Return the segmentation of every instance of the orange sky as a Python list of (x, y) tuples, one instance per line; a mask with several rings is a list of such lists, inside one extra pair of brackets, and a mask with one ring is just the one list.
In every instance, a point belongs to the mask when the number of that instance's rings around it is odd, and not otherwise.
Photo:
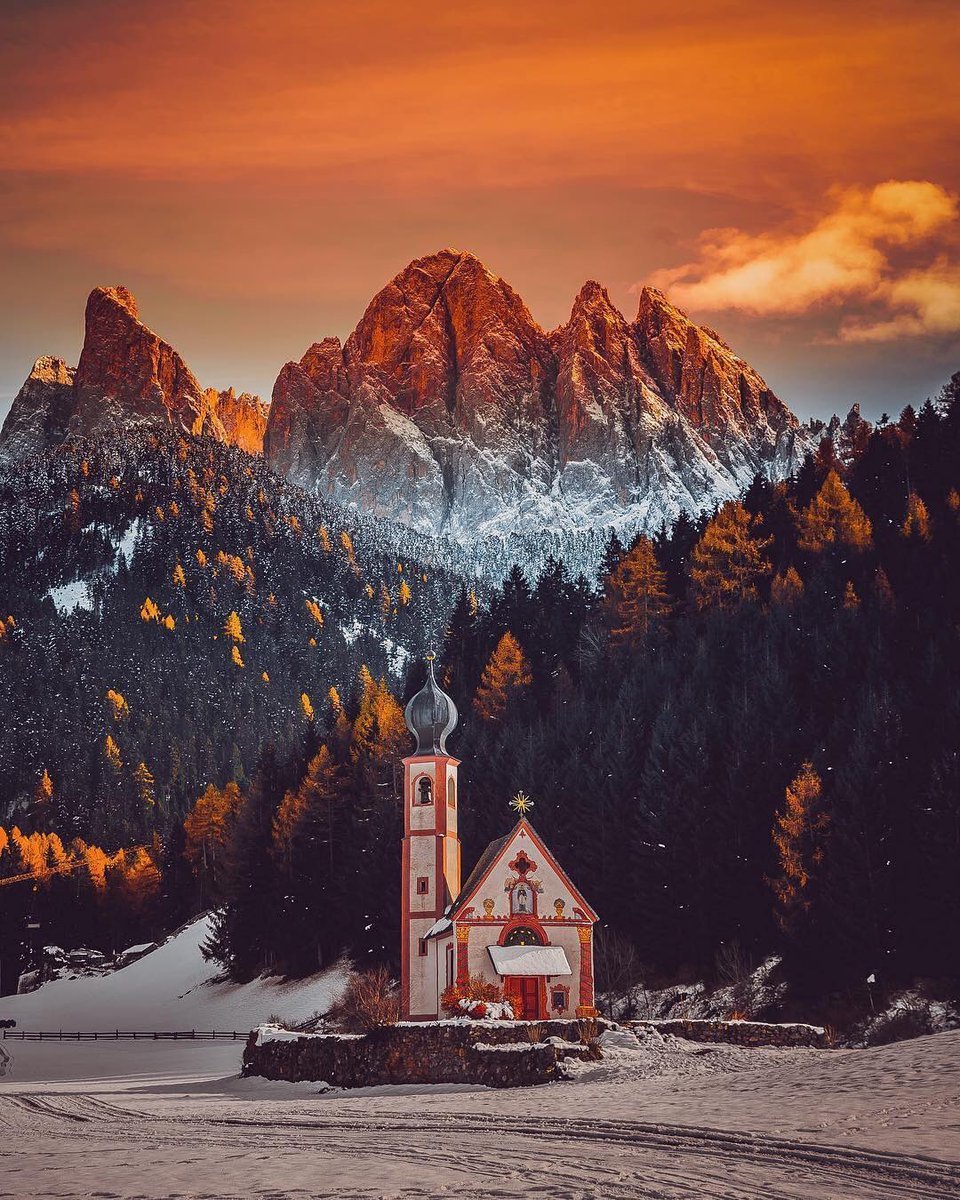
[[(632, 317), (637, 283), (672, 279), (693, 314), (718, 328), (802, 416), (860, 402), (872, 412), (926, 395), (960, 363), (960, 262), (957, 231), (960, 29), (954, 0), (809, 1), (786, 7), (765, 2), (577, 3), (289, 2), (2, 0), (0, 10), (0, 243), (4, 282), (0, 320), (0, 410), (41, 352), (77, 359), (84, 297), (93, 284), (123, 282), (136, 291), (145, 320), (176, 344), (203, 382), (269, 392), (280, 364), (323, 335), (348, 333), (376, 289), (412, 258), (449, 244), (474, 251), (518, 289), (544, 326), (562, 321), (582, 280), (598, 277)], [(929, 187), (897, 194), (937, 211), (931, 224), (875, 213), (892, 193), (873, 190), (889, 179)]]

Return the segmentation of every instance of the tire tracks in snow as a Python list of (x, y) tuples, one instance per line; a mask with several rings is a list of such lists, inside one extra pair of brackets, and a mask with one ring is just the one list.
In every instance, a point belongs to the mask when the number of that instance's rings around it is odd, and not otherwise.
[[(604, 1196), (637, 1195), (637, 1180), (663, 1185), (671, 1190), (647, 1195), (682, 1196), (724, 1195), (734, 1197), (782, 1195), (900, 1197), (954, 1200), (960, 1195), (960, 1164), (865, 1149), (832, 1146), (759, 1134), (687, 1126), (583, 1118), (520, 1117), (495, 1114), (438, 1113), (410, 1115), (305, 1113), (284, 1111), (232, 1116), (199, 1112), (180, 1114), (142, 1110), (88, 1095), (22, 1093), (0, 1097), (0, 1117), (20, 1132), (69, 1133), (84, 1125), (83, 1136), (222, 1149), (319, 1151), (366, 1160), (403, 1158), (525, 1190), (546, 1191), (551, 1182), (597, 1187)], [(757, 1181), (736, 1177), (745, 1168)], [(480, 1192), (462, 1194), (493, 1195), (488, 1185)], [(799, 1189), (783, 1193), (776, 1188), (787, 1185)]]

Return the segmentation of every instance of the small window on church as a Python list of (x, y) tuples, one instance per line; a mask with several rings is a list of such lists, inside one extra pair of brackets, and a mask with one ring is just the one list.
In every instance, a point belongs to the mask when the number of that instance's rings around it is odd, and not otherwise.
[(452, 777), (448, 779), (447, 792), (447, 803), (450, 808), (456, 808), (456, 783)]
[(417, 785), (417, 803), (423, 805), (428, 805), (433, 803), (433, 796), (432, 781), (425, 776), (420, 778)]
[(425, 895), (429, 893), (429, 877), (423, 876), (417, 878), (417, 895)]
[(428, 950), (428, 946), (427, 939), (421, 937), (418, 941), (418, 954), (422, 957), (427, 956)]

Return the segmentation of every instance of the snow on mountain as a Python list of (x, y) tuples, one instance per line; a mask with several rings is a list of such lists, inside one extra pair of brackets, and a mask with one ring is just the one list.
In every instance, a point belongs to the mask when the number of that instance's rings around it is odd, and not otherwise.
[(263, 446), (268, 462), (293, 482), (356, 509), (463, 542), (547, 529), (571, 532), (608, 526), (652, 531), (685, 511), (696, 514), (742, 493), (756, 473), (779, 479), (798, 467), (812, 437), (758, 375), (712, 331), (697, 326), (654, 289), (643, 289), (635, 322), (626, 321), (597, 282), (583, 285), (566, 325), (548, 334), (536, 324), (520, 297), (471, 254), (447, 250), (413, 262), (376, 296), (345, 345), (330, 337), (312, 346), (298, 363), (287, 363), (277, 378)]
[(816, 438), (715, 331), (696, 325), (654, 288), (642, 289), (635, 320), (627, 321), (596, 281), (582, 286), (566, 324), (549, 333), (538, 325), (517, 293), (469, 253), (447, 250), (413, 261), (376, 295), (346, 343), (327, 337), (280, 370), (269, 409), (256, 397), (202, 388), (178, 352), (143, 323), (134, 296), (124, 287), (96, 287), (88, 299), (83, 349), (76, 369), (53, 357), (39, 358), (0, 430), (0, 459), (14, 461), (84, 439), (124, 439), (171, 430), (202, 435), (259, 455), (290, 481), (352, 512), (467, 545), (522, 535), (559, 534), (564, 542), (591, 530), (653, 531), (685, 511), (693, 516), (741, 494), (757, 473), (778, 480), (796, 469)]

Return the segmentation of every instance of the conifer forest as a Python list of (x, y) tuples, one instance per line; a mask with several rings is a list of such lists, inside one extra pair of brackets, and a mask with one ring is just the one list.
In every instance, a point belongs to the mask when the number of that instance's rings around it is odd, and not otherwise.
[(461, 761), (460, 824), (466, 863), (510, 826), (509, 798), (522, 789), (534, 799), (531, 818), (601, 914), (601, 937), (628, 947), (651, 982), (711, 977), (723, 957), (781, 955), (794, 1000), (812, 1013), (862, 991), (863, 981), (953, 980), (960, 957), (960, 373), (931, 402), (823, 442), (784, 483), (756, 479), (744, 497), (696, 520), (684, 516), (654, 537), (561, 540), (535, 557), (500, 543), (470, 553), (306, 495), (239, 450), (188, 435), (76, 443), (0, 472), (0, 712), (8, 727), (0, 745), (0, 881), (30, 875), (33, 886), (5, 889), (0, 933), (1, 979), (12, 979), (30, 949), (22, 930), (31, 916), (46, 943), (113, 950), (158, 937), (204, 909), (218, 910), (209, 952), (238, 981), (268, 971), (300, 977), (347, 954), (357, 963), (393, 963), (399, 943), (400, 759), (410, 746), (402, 704), (423, 683), (425, 652), (436, 650), (440, 680), (461, 711), (452, 749)]

